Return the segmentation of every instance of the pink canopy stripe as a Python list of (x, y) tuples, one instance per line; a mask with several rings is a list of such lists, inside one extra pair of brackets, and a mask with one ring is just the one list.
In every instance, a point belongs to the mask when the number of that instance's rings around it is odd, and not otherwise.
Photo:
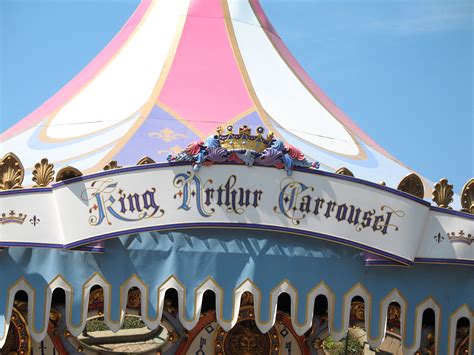
[(169, 74), (159, 97), (158, 101), (170, 108), (189, 123), (204, 136), (214, 132), (217, 125), (226, 123), (252, 107), (253, 103), (249, 95), (234, 57), (223, 17), (223, 11), (220, 0), (212, 0), (202, 1), (192, 0), (190, 6), (179, 45)]
[(35, 110), (10, 128), (3, 132), (0, 136), (0, 141), (5, 140), (29, 128), (47, 118), (47, 116), (59, 108), (75, 95), (107, 65), (114, 56), (123, 46), (133, 33), (144, 17), (153, 0), (142, 0), (135, 11), (122, 28), (99, 54), (81, 71), (55, 94)]
[(340, 109), (336, 105), (311, 78), (288, 49), (275, 30), (260, 4), (259, 0), (249, 0), (251, 4), (255, 14), (263, 28), (265, 29), (270, 40), (280, 55), (285, 61), (300, 80), (325, 107), (330, 112), (343, 124), (364, 141), (388, 157), (395, 159), (369, 136), (364, 132)]

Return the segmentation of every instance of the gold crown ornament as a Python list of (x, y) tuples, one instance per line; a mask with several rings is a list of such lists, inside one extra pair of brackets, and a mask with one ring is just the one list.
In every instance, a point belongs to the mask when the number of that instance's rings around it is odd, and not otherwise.
[(246, 125), (241, 126), (238, 131), (238, 133), (233, 133), (233, 125), (227, 125), (225, 134), (222, 127), (217, 127), (217, 131), (218, 137), (221, 147), (225, 148), (230, 151), (247, 150), (253, 151), (260, 153), (268, 147), (274, 136), (273, 132), (269, 132), (265, 138), (264, 136), (264, 128), (260, 126), (256, 129), (257, 135), (251, 135), (251, 128)]

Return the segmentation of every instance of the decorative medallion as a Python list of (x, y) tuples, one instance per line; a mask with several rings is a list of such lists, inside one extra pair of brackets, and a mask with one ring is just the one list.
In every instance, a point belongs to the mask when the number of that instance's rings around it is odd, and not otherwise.
[(254, 320), (254, 312), (252, 306), (246, 306), (240, 309), (238, 323), (228, 332), (224, 331), (220, 326), (217, 330), (214, 345), (214, 353), (219, 355), (224, 354), (261, 355), (268, 355), (266, 354), (277, 355), (280, 353), (280, 340), (275, 327), (271, 328), (268, 332), (264, 334), (260, 332)]
[(68, 180), (72, 178), (79, 177), (83, 175), (79, 170), (75, 168), (70, 166), (66, 166), (66, 167), (61, 168), (58, 172), (56, 176), (56, 182), (58, 182)]
[(354, 174), (349, 169), (345, 167), (341, 167), (335, 171), (335, 174), (343, 175), (347, 176), (354, 177)]
[(420, 198), (424, 198), (424, 188), (423, 183), (421, 179), (417, 174), (411, 173), (404, 177), (399, 184), (397, 188), (399, 190)]
[(192, 143), (183, 151), (175, 156), (169, 155), (167, 159), (170, 162), (187, 162), (192, 163), (195, 171), (199, 170), (202, 165), (207, 164), (226, 162), (231, 162), (244, 164), (248, 166), (258, 165), (263, 166), (273, 166), (279, 168), (284, 168), (290, 176), (293, 168), (297, 167), (312, 168), (319, 168), (319, 163), (308, 161), (300, 150), (290, 145), (285, 145), (283, 141), (274, 138), (272, 131), (264, 137), (264, 127), (258, 127), (256, 136), (251, 134), (251, 129), (245, 125), (239, 128), (238, 133), (233, 133), (233, 125), (228, 125), (225, 134), (221, 127), (217, 127), (217, 134), (209, 137), (204, 142), (202, 141)]
[(466, 212), (472, 214), (474, 214), (474, 179), (470, 179), (465, 185), (463, 188), (461, 195), (461, 204), (462, 208), (461, 211)]
[(7, 153), (0, 161), (0, 190), (8, 190), (13, 189), (20, 188), (24, 178), (24, 169), (22, 164), (18, 157), (13, 153)]
[(433, 200), (438, 206), (443, 208), (452, 209), (449, 205), (453, 200), (453, 196), (454, 194), (453, 189), (453, 185), (449, 184), (447, 179), (443, 178), (439, 182), (435, 184), (433, 192), (432, 191), (433, 196)]
[(54, 165), (49, 163), (47, 158), (43, 158), (40, 162), (35, 165), (33, 172), (33, 176), (32, 180), (36, 183), (35, 187), (45, 187), (54, 180), (54, 175), (55, 171), (53, 169)]

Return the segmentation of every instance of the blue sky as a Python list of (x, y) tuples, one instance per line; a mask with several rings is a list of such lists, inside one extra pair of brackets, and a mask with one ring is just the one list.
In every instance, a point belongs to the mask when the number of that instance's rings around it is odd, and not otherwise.
[[(362, 128), (397, 158), (434, 181), (446, 176), (459, 192), (467, 180), (474, 175), (473, 137), (474, 133), (473, 62), (474, 2), (470, 0), (409, 0), (359, 1), (325, 0), (261, 0), (269, 18), (289, 48), (311, 76), (339, 106)], [(85, 66), (108, 42), (120, 28), (138, 4), (138, 0), (0, 0), (0, 118), (2, 131), (28, 114), (58, 90)]]

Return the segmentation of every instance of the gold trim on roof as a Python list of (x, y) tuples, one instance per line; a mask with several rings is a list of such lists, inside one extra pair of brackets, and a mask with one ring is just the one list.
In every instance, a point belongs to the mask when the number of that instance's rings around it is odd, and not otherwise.
[(115, 160), (113, 160), (103, 167), (103, 169), (104, 171), (118, 169), (123, 167), (117, 164), (119, 163)]
[(152, 164), (156, 162), (151, 158), (147, 156), (146, 156), (142, 158), (137, 162), (136, 166), (137, 165), (143, 165)]
[(21, 188), (23, 187), (21, 185), (24, 179), (24, 168), (19, 158), (13, 153), (9, 152), (0, 160), (0, 190), (7, 190)]
[[(13, 153), (9, 151), (0, 161), (0, 190), (8, 190), (22, 188), (25, 172), (23, 165), (19, 158)], [(45, 187), (54, 181), (54, 164), (49, 162), (48, 158), (44, 158), (34, 166), (32, 173), (33, 187)], [(453, 209), (449, 206), (453, 201), (454, 194), (453, 185), (449, 184), (447, 179), (443, 178), (432, 189), (433, 199), (437, 206), (448, 209)], [(424, 198), (424, 187), (422, 179), (416, 173), (411, 173), (403, 178), (396, 189), (403, 191), (419, 198)], [(460, 212), (474, 214), (474, 178), (471, 178), (465, 185), (461, 193), (460, 200), (462, 208)], [(56, 175), (56, 182), (67, 180), (76, 177), (83, 176), (82, 172), (76, 168), (69, 166), (65, 166), (58, 171)], [(342, 167), (333, 172), (336, 174), (354, 177), (353, 172), (346, 167)], [(121, 168), (115, 160), (111, 160), (108, 164), (104, 166), (104, 170), (111, 170)], [(154, 164), (156, 162), (151, 158), (146, 156), (139, 160), (136, 165)], [(380, 181), (379, 185), (386, 186), (385, 181)]]
[(462, 208), (461, 210), (462, 212), (466, 212), (472, 214), (474, 214), (474, 178), (471, 178), (464, 186), (461, 195), (461, 204)]
[(56, 176), (56, 182), (58, 182), (81, 176), (84, 175), (78, 169), (70, 166), (66, 166), (66, 167), (61, 168), (58, 172)]
[(423, 183), (420, 177), (414, 173), (410, 173), (402, 179), (397, 188), (399, 190), (420, 198), (424, 198), (424, 188)]
[(343, 175), (348, 176), (354, 177), (354, 175), (352, 171), (345, 167), (341, 167), (335, 171), (335, 174)]
[(43, 158), (39, 163), (35, 164), (35, 167), (33, 171), (33, 176), (32, 180), (37, 184), (33, 187), (45, 187), (54, 180), (54, 175), (55, 171), (53, 170), (54, 166), (53, 164), (49, 163), (47, 158)]
[(454, 194), (453, 189), (453, 185), (449, 184), (447, 179), (443, 177), (439, 182), (435, 184), (434, 189), (432, 193), (433, 195), (433, 200), (438, 206), (443, 208), (452, 209), (449, 205), (453, 200), (453, 196)]

